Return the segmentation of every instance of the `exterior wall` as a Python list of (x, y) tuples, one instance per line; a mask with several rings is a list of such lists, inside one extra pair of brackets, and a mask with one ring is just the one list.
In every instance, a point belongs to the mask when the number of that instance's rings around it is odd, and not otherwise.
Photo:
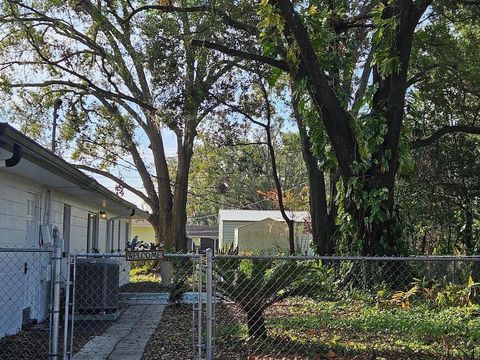
[[(280, 254), (288, 254), (290, 250), (288, 238), (288, 227), (284, 222), (268, 219), (245, 226), (239, 227), (234, 230), (234, 246), (238, 247), (239, 253), (243, 253)], [(297, 254), (309, 255), (313, 255), (313, 251), (310, 246), (312, 236), (303, 232), (303, 223), (295, 223), (295, 250)]]
[(0, 327), (0, 338), (6, 335), (11, 335), (16, 333), (22, 328), (22, 314), (25, 309), (29, 310), (30, 315), (30, 319), (36, 320), (40, 322), (47, 318), (48, 314), (48, 301), (50, 294), (50, 252), (0, 252), (0, 312), (1, 316)]
[[(100, 208), (83, 200), (54, 189), (51, 194), (47, 188), (34, 182), (0, 170), (0, 248), (26, 248), (48, 249), (50, 244), (41, 244), (39, 226), (46, 223), (57, 226), (60, 233), (60, 238), (64, 238), (63, 230), (64, 204), (71, 205), (69, 251), (74, 252), (85, 251), (87, 247), (88, 214), (98, 214)], [(0, 315), (0, 338), (6, 335), (18, 333), (22, 325), (22, 313), (25, 309), (29, 310), (31, 319), (42, 321), (47, 317), (50, 292), (50, 273), (51, 269), (50, 252), (35, 252), (5, 251), (0, 253)], [(110, 250), (110, 244), (107, 244), (107, 220), (99, 218), (98, 227), (98, 249), (103, 252)], [(122, 284), (128, 281), (129, 264), (119, 257), (120, 269), (120, 277)], [(131, 220), (122, 219), (120, 237), (123, 251), (123, 244), (130, 234), (126, 234), (126, 222), (131, 224)], [(36, 194), (37, 202), (36, 211), (30, 215), (32, 206), (32, 194)], [(113, 217), (119, 215), (106, 209), (108, 217)], [(27, 226), (28, 221), (33, 221), (33, 226)], [(118, 235), (118, 219), (115, 225)], [(66, 258), (62, 267), (66, 268)]]
[[(39, 234), (33, 239), (27, 239), (27, 217), (29, 193), (36, 194), (38, 200), (36, 214), (37, 228), (42, 224), (48, 223), (57, 226), (60, 232), (60, 237), (63, 238), (63, 218), (64, 204), (71, 205), (70, 234), (70, 251), (87, 251), (87, 236), (88, 214), (98, 214), (99, 208), (87, 202), (56, 190), (52, 191), (50, 218), (48, 220), (48, 209), (50, 202), (48, 189), (33, 182), (11, 174), (2, 172), (0, 179), (0, 247), (42, 247), (38, 240)], [(102, 252), (110, 250), (110, 246), (107, 242), (107, 219), (98, 218), (98, 246), (93, 246)], [(132, 221), (125, 219), (121, 219), (121, 231), (120, 238), (123, 245), (127, 236), (125, 223)], [(118, 237), (118, 220), (115, 221), (114, 245)], [(109, 212), (106, 208), (108, 217), (113, 217), (119, 214)]]
[(252, 222), (240, 221), (222, 221), (220, 222), (221, 226), (219, 229), (219, 236), (221, 236), (221, 240), (219, 244), (221, 248), (229, 248), (234, 241), (235, 237), (235, 230), (236, 228), (250, 224), (254, 223)]
[(272, 254), (277, 253), (286, 253), (289, 251), (288, 232), (288, 226), (283, 222), (279, 222), (271, 220), (266, 220), (246, 226), (235, 229), (235, 243), (238, 247), (240, 253), (253, 252), (268, 253)]
[(25, 181), (23, 179), (2, 173), (0, 179), (0, 247), (20, 247), (31, 246), (26, 241), (27, 225), (28, 199), (28, 192), (40, 193), (41, 189), (36, 184)]

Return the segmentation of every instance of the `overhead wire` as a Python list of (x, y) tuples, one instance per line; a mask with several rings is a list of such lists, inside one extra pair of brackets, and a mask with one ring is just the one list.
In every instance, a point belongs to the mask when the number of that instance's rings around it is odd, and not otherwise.
[[(184, 190), (190, 195), (218, 205), (226, 206), (230, 208), (238, 208), (239, 206), (220, 201), (213, 199), (209, 198), (203, 194), (199, 194), (188, 189), (188, 185), (182, 184), (178, 185), (175, 181), (175, 183), (166, 179), (153, 174), (147, 171), (145, 172), (138, 169), (135, 164), (124, 158), (120, 159), (130, 165), (121, 164), (117, 161), (108, 159), (102, 159), (115, 165), (120, 166), (127, 169), (135, 171), (140, 174), (144, 174), (163, 182), (177, 189)], [(270, 200), (268, 199), (260, 199), (260, 200), (250, 203), (245, 204), (240, 206), (242, 208), (248, 207), (263, 202)], [(304, 182), (286, 190), (286, 191), (291, 190), (306, 184), (306, 182)], [(118, 155), (113, 152), (104, 148), (104, 150), (114, 155)], [(199, 187), (192, 187), (190, 184), (190, 187), (195, 188)]]

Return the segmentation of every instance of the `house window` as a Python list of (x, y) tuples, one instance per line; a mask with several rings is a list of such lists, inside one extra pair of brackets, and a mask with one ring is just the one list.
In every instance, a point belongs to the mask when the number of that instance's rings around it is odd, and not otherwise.
[(98, 223), (99, 219), (97, 214), (88, 214), (87, 233), (87, 252), (91, 252), (98, 251)]
[(70, 248), (70, 240), (71, 218), (71, 205), (65, 204), (64, 203), (63, 214), (63, 227), (62, 231), (64, 243), (64, 250), (65, 252), (69, 252)]

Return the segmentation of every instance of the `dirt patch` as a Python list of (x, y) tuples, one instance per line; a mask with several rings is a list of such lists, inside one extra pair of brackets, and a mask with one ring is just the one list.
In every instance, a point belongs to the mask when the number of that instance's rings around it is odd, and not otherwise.
[[(371, 348), (362, 350), (349, 350), (346, 342), (346, 348), (340, 349), (329, 341), (321, 342), (299, 341), (306, 336), (313, 339), (318, 338), (320, 332), (325, 334), (321, 338), (329, 339), (333, 330), (326, 327), (308, 330), (306, 334), (298, 334), (298, 340), (291, 334), (287, 337), (285, 333), (268, 326), (268, 337), (264, 339), (259, 339), (255, 341), (248, 339), (245, 314), (236, 304), (217, 304), (215, 313), (216, 319), (215, 359), (250, 360), (325, 360), (341, 359), (345, 360), (398, 359), (456, 359), (456, 357), (438, 354), (434, 355), (420, 352), (413, 352), (406, 349), (376, 350)], [(196, 326), (192, 326), (193, 316), (191, 305), (169, 305), (166, 309), (159, 325), (147, 344), (142, 360), (172, 359), (179, 360), (191, 359), (196, 352), (195, 344), (197, 335), (192, 332)], [(280, 310), (285, 308), (281, 306), (276, 309), (283, 317), (288, 315)], [(372, 339), (381, 338), (381, 334), (372, 334)], [(271, 316), (273, 311), (269, 310), (266, 316)], [(349, 336), (354, 337), (355, 333)]]
[(142, 359), (160, 359), (164, 360), (173, 359), (177, 360), (184, 359), (191, 359), (194, 352), (193, 343), (192, 322), (193, 320), (192, 305), (180, 304), (182, 305), (170, 305), (166, 307), (161, 320), (157, 328), (150, 338), (145, 349)]
[[(0, 359), (30, 360), (37, 359), (49, 359), (49, 322), (43, 322), (43, 323), (33, 325), (20, 331), (18, 334), (4, 337), (5, 338), (0, 339)], [(93, 336), (89, 334), (76, 334), (73, 349), (74, 353), (79, 351)], [(59, 349), (61, 355), (63, 352), (63, 328), (60, 329)]]
[[(197, 334), (192, 331), (197, 327), (193, 325), (193, 312), (192, 305), (182, 304), (177, 305), (169, 305), (165, 310), (159, 325), (150, 339), (145, 349), (142, 360), (170, 360), (168, 359), (183, 360), (192, 359), (192, 355), (196, 354)], [(215, 359), (228, 359), (234, 360), (247, 359), (248, 355), (246, 343), (235, 336), (229, 337), (223, 337), (216, 345)], [(242, 316), (241, 314), (227, 310), (224, 305), (218, 304), (216, 310), (217, 321), (224, 323), (229, 323), (233, 321), (238, 321), (235, 316)], [(202, 318), (205, 319), (205, 313)]]

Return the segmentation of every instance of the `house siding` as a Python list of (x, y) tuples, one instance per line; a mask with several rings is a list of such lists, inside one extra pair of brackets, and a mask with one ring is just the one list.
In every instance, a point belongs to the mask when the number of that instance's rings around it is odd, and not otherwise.
[(2, 315), (2, 321), (0, 321), (0, 338), (6, 335), (12, 335), (17, 333), (22, 327), (22, 313), (24, 309), (30, 309), (30, 318), (39, 321), (44, 320), (48, 315), (48, 300), (50, 292), (50, 252), (36, 253), (4, 252), (0, 254), (0, 311)]
[(221, 221), (221, 228), (219, 229), (221, 234), (222, 234), (222, 241), (220, 244), (221, 247), (226, 248), (230, 247), (233, 242), (234, 242), (235, 236), (235, 229), (241, 226), (242, 226), (254, 223), (253, 222), (243, 221), (229, 221), (223, 220), (225, 221)]
[[(88, 213), (98, 213), (98, 207), (83, 200), (54, 189), (50, 194), (48, 188), (27, 179), (0, 170), (0, 248), (47, 248), (39, 243), (39, 236), (34, 239), (27, 239), (27, 218), (29, 193), (37, 194), (37, 204), (36, 217), (38, 225), (46, 223), (57, 226), (60, 232), (60, 237), (63, 238), (63, 213), (65, 204), (71, 205), (70, 234), (69, 252), (78, 252), (86, 250), (87, 242)], [(48, 316), (48, 308), (50, 289), (50, 275), (51, 269), (50, 252), (18, 252), (12, 251), (0, 252), (0, 313), (4, 314), (0, 326), (0, 337), (17, 333), (22, 327), (22, 312), (25, 308), (30, 310), (30, 318), (41, 322)], [(106, 219), (100, 219), (98, 230), (98, 246), (100, 251), (110, 250), (107, 243), (107, 223)], [(119, 257), (121, 285), (128, 280), (129, 264)], [(128, 220), (120, 220), (122, 224), (121, 241), (125, 241), (126, 222), (132, 223)], [(120, 215), (107, 210), (109, 217)], [(65, 258), (62, 267), (65, 271), (67, 265)], [(118, 235), (118, 219), (115, 223)], [(46, 211), (51, 203), (50, 212)], [(116, 245), (117, 236), (114, 240)]]
[[(99, 208), (87, 202), (57, 190), (53, 190), (50, 214), (50, 219), (46, 219), (49, 200), (48, 188), (25, 179), (5, 172), (0, 172), (0, 247), (39, 247), (40, 245), (37, 239), (27, 239), (27, 219), (28, 193), (35, 193), (38, 197), (37, 206), (37, 215), (38, 225), (48, 223), (57, 226), (60, 232), (60, 237), (62, 238), (64, 204), (71, 205), (70, 242), (70, 251), (87, 251), (87, 236), (88, 214), (98, 214)], [(107, 220), (100, 217), (98, 227), (98, 248), (101, 252), (110, 250), (107, 240)], [(121, 219), (122, 226), (120, 238), (123, 245), (126, 236), (126, 228), (125, 223), (132, 221), (125, 219)], [(118, 220), (114, 220), (116, 232), (113, 244), (117, 245), (118, 233)], [(117, 216), (117, 213), (108, 213), (109, 217)]]

